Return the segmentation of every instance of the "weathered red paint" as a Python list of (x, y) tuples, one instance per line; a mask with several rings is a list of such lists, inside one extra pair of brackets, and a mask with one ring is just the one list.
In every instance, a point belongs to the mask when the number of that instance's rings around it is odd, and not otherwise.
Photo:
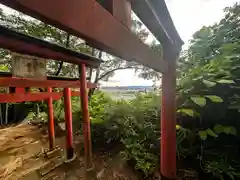
[[(49, 148), (50, 150), (54, 150), (55, 146), (55, 130), (54, 119), (53, 104), (53, 100), (51, 96), (50, 99), (49, 97), (47, 101), (48, 105), (48, 131), (49, 137), (48, 135), (49, 139)], [(47, 92), (52, 92), (52, 88), (48, 87), (50, 88), (47, 88)]]
[(73, 158), (73, 140), (72, 123), (72, 115), (71, 98), (71, 92), (70, 88), (64, 88), (64, 102), (65, 118), (66, 135), (66, 143), (67, 159), (69, 159)]
[(15, 92), (18, 93), (24, 93), (25, 92), (25, 88), (21, 88), (17, 87), (16, 89), (15, 87)]
[[(78, 81), (58, 80), (39, 80), (28, 78), (7, 77), (6, 77), (0, 77), (0, 86), (3, 87), (54, 87), (63, 88), (68, 87), (75, 88), (79, 88), (80, 84), (80, 82)], [(97, 86), (97, 84), (91, 83), (87, 83), (87, 87), (90, 88), (96, 88)]]
[(81, 104), (83, 116), (84, 125), (83, 123), (84, 137), (84, 148), (85, 156), (86, 168), (88, 169), (92, 168), (92, 148), (90, 124), (89, 112), (88, 107), (88, 94), (87, 90), (86, 71), (86, 67), (85, 65), (81, 65), (80, 74), (80, 78), (81, 100)]
[(156, 70), (162, 72), (166, 70), (166, 63), (162, 60), (160, 55), (145, 44), (133, 33), (107, 11), (99, 4), (94, 0), (60, 0), (62, 1), (56, 0), (0, 0), (1, 3), (27, 14), (66, 31), (82, 38), (86, 40), (89, 44), (116, 56), (118, 56), (126, 60), (132, 61), (136, 61), (148, 67)]
[(176, 84), (176, 64), (175, 59), (167, 59), (167, 56), (165, 60), (169, 60), (169, 67), (168, 72), (164, 73), (162, 77), (162, 100), (161, 121), (161, 175), (166, 178), (169, 179), (176, 179), (176, 114), (175, 96)]

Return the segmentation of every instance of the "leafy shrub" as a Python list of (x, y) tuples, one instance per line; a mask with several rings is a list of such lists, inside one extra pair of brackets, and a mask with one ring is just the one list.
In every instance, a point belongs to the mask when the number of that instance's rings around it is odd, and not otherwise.
[(41, 112), (38, 114), (37, 114), (34, 112), (30, 112), (26, 118), (27, 120), (31, 122), (32, 121), (36, 120), (39, 121), (39, 120), (45, 123), (47, 122), (48, 116), (45, 112)]
[(220, 160), (216, 161), (209, 161), (205, 163), (204, 169), (206, 173), (210, 173), (211, 174), (215, 177), (219, 178), (219, 179), (223, 180), (227, 178), (234, 180), (236, 178), (240, 178), (240, 174), (239, 172), (240, 168), (236, 169), (236, 165), (235, 167), (231, 166), (231, 162), (230, 164), (226, 159), (220, 158)]
[[(128, 101), (121, 100), (117, 101), (108, 100), (103, 103), (110, 103), (107, 105), (101, 105), (106, 108), (95, 108), (101, 113), (96, 113), (96, 116), (93, 115), (93, 118), (96, 118), (98, 123), (93, 119), (92, 126), (92, 138), (95, 146), (102, 146), (106, 147), (113, 146), (114, 143), (121, 144), (120, 147), (121, 153), (124, 158), (133, 162), (134, 162), (136, 169), (143, 171), (147, 175), (151, 174), (155, 169), (158, 165), (159, 155), (159, 135), (160, 137), (159, 128), (159, 121), (160, 123), (159, 111), (160, 97), (154, 94), (151, 93), (147, 94), (138, 94), (135, 99)], [(95, 99), (90, 105), (96, 104)], [(98, 120), (100, 117), (101, 121)]]

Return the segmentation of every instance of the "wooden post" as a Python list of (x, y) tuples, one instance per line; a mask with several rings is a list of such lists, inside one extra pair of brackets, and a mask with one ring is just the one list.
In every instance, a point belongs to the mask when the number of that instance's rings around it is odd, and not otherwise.
[(73, 140), (72, 123), (72, 115), (71, 98), (71, 92), (70, 88), (64, 88), (64, 101), (65, 117), (66, 134), (66, 145), (67, 159), (72, 159), (73, 157)]
[(84, 124), (83, 122), (84, 139), (84, 143), (85, 161), (87, 170), (90, 170), (92, 167), (92, 148), (90, 124), (89, 114), (88, 105), (88, 94), (87, 90), (86, 71), (86, 66), (83, 64), (80, 69), (80, 91), (81, 103), (83, 118)]
[[(55, 148), (55, 134), (54, 119), (53, 105), (53, 101), (52, 97), (49, 97), (47, 101), (48, 103), (48, 125), (49, 141), (49, 148), (50, 150), (54, 150)], [(48, 86), (47, 91), (48, 92), (52, 92), (52, 88), (49, 88)]]
[(174, 52), (172, 53), (168, 52), (164, 52), (164, 58), (168, 63), (168, 71), (162, 75), (162, 99), (161, 122), (161, 175), (166, 179), (176, 179), (176, 114), (175, 92), (176, 86), (176, 56), (173, 57)]

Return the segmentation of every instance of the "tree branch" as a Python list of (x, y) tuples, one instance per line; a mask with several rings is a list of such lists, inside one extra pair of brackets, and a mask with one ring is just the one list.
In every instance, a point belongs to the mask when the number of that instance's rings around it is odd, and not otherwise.
[(128, 69), (132, 69), (135, 67), (131, 66), (128, 66), (124, 67), (120, 67), (113, 69), (112, 70), (107, 72), (103, 74), (97, 79), (98, 81), (102, 79), (108, 75), (114, 72), (114, 71)]
[[(59, 64), (59, 67), (56, 73), (55, 74), (57, 77), (59, 75), (62, 69), (63, 63), (63, 62), (62, 60)], [(65, 47), (68, 48), (69, 46), (70, 39), (70, 35), (68, 32), (67, 36), (66, 43)]]

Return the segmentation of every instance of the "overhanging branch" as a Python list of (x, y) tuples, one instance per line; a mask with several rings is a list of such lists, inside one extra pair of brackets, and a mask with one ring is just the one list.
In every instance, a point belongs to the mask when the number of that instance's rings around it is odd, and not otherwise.
[(120, 70), (128, 69), (132, 69), (135, 67), (131, 66), (126, 66), (128, 67), (121, 67), (113, 69), (101, 75), (98, 79), (98, 81), (104, 78), (115, 71)]

